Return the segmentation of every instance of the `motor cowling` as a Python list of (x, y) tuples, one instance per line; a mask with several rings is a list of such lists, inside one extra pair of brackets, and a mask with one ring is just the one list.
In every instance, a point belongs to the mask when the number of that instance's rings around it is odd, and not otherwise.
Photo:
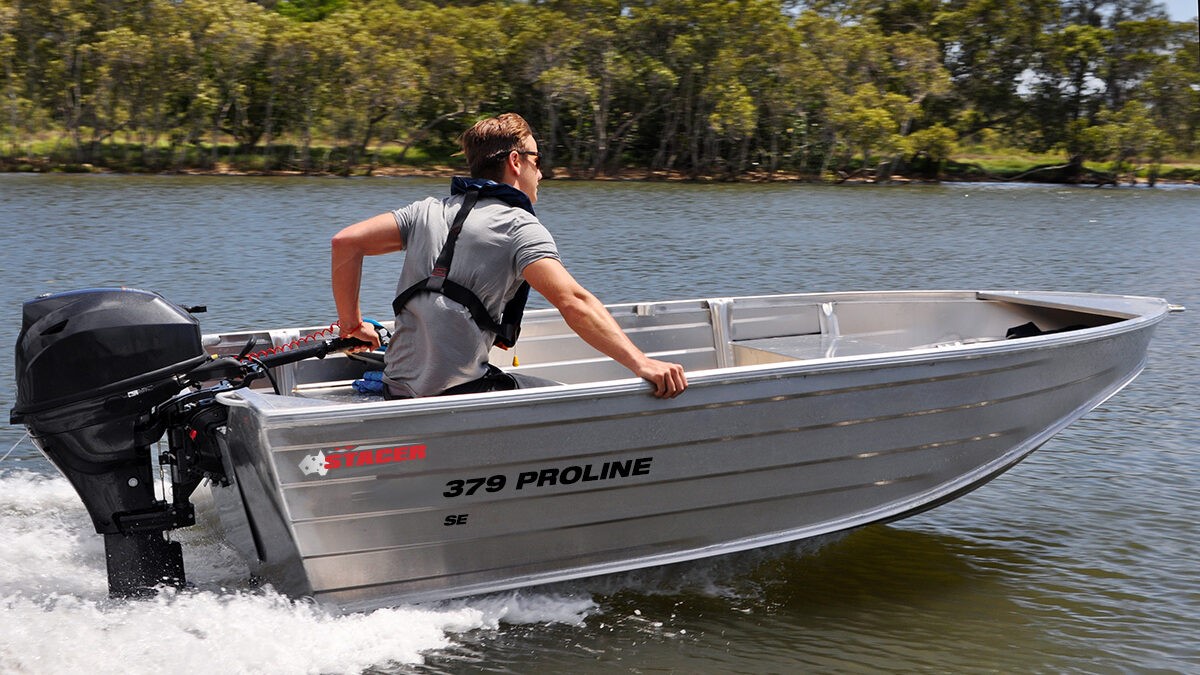
[(17, 399), (9, 420), (24, 424), (39, 449), (72, 483), (88, 510), (97, 532), (105, 535), (110, 592), (116, 596), (138, 595), (160, 583), (183, 583), (183, 567), (179, 544), (165, 540), (165, 531), (186, 523), (192, 513), (180, 513), (177, 505), (155, 499), (151, 447), (165, 432), (164, 423), (152, 414), (155, 407), (178, 393), (182, 387), (177, 377), (209, 359), (203, 348), (198, 321), (186, 310), (154, 293), (131, 289), (108, 288), (79, 290), (39, 297), (24, 303), (22, 326), (16, 346)]
[(19, 417), (69, 406), (87, 399), (131, 392), (186, 371), (205, 360), (198, 321), (184, 309), (155, 293), (132, 289), (112, 288), (80, 290), (42, 296), (24, 303), (22, 326), (16, 348), (16, 369), (18, 396), (12, 415)]

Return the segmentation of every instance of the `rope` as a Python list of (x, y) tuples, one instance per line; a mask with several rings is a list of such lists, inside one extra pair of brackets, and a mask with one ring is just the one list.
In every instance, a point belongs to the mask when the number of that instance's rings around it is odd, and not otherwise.
[(0, 457), (0, 463), (3, 463), (16, 448), (18, 446), (28, 438), (31, 436), (27, 430), (22, 438), (18, 440), (16, 444), (15, 444), (5, 453), (3, 457)]

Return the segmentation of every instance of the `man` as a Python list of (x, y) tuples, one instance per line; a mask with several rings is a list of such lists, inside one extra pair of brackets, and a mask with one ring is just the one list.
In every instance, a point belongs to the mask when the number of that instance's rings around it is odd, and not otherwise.
[[(681, 365), (650, 359), (631, 342), (602, 304), (570, 275), (560, 261), (552, 236), (533, 214), (541, 175), (539, 149), (528, 124), (519, 115), (509, 113), (480, 121), (462, 135), (461, 142), (472, 178), (455, 177), (449, 199), (429, 198), (351, 225), (332, 239), (332, 285), (342, 335), (359, 338), (377, 347), (380, 341), (372, 326), (363, 324), (359, 300), (363, 256), (407, 250), (397, 291), (424, 284), (462, 286), (486, 308), (488, 316), (497, 318), (525, 281), (558, 309), (570, 327), (590, 345), (653, 384), (658, 398), (674, 398), (688, 386)], [(490, 365), (486, 359), (498, 331), (484, 327), (467, 306), (438, 291), (415, 290), (397, 312), (395, 328), (385, 358), (384, 382), (391, 397), (404, 398), (507, 389), (529, 384)], [(459, 211), (471, 204), (454, 246), (445, 246)], [(443, 255), (444, 247), (453, 251), (450, 259)]]

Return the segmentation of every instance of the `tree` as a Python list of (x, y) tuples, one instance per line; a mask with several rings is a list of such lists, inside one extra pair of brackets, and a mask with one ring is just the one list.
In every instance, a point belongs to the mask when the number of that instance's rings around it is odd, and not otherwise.
[[(507, 35), (501, 28), (503, 19), (494, 12), (483, 12), (467, 7), (436, 8), (424, 6), (398, 19), (389, 38), (404, 46), (399, 53), (402, 60), (408, 63), (408, 79), (416, 88), (404, 91), (405, 101), (399, 101), (387, 125), (380, 130), (380, 141), (402, 143), (402, 157), (413, 144), (424, 140), (443, 122), (475, 115), (490, 101), (506, 99), (509, 83), (502, 74), (507, 61)], [(455, 138), (461, 123), (453, 125)]]
[(314, 169), (311, 148), (313, 140), (330, 108), (340, 102), (338, 91), (334, 86), (338, 65), (335, 47), (340, 37), (334, 22), (316, 22), (307, 23), (288, 22), (280, 36), (279, 45), (270, 64), (270, 78), (276, 87), (280, 125), (300, 134), (300, 148), (299, 167), (306, 173)]
[(90, 161), (82, 138), (91, 99), (91, 75), (86, 66), (90, 49), (89, 40), (94, 30), (86, 9), (73, 0), (50, 0), (44, 3), (23, 3), (19, 6), (25, 19), (30, 22), (20, 30), (26, 40), (25, 53), (33, 66), (26, 70), (27, 83), (36, 82), (33, 88), (40, 100), (62, 124), (62, 128), (71, 141), (76, 161)]
[(936, 12), (931, 21), (952, 85), (952, 105), (947, 112), (946, 122), (957, 118), (963, 133), (972, 134), (984, 129), (1008, 125), (1024, 114), (1026, 106), (1020, 92), (1029, 71), (1035, 67), (1046, 38), (1044, 29), (1059, 17), (1057, 0), (952, 0)]
[(1188, 155), (1196, 151), (1200, 120), (1200, 35), (1195, 22), (1177, 22), (1170, 25), (1170, 30), (1163, 35), (1158, 47), (1151, 50), (1152, 57), (1146, 59), (1153, 63), (1131, 91), (1130, 97), (1148, 104), (1157, 128), (1163, 131), (1176, 149)]
[[(1082, 121), (1090, 124), (1103, 105), (1104, 93), (1100, 73), (1107, 42), (1113, 37), (1111, 31), (1087, 25), (1072, 24), (1057, 30), (1048, 36), (1048, 46), (1035, 72), (1035, 78), (1031, 84), (1031, 122), (1038, 133), (1033, 142), (1034, 148), (1045, 151), (1068, 141), (1067, 132), (1073, 123)], [(1071, 162), (1077, 164), (1081, 160), (1073, 155)]]
[(872, 156), (877, 152), (890, 155), (900, 149), (900, 120), (911, 114), (910, 104), (904, 96), (897, 94), (884, 94), (871, 84), (862, 84), (852, 94), (846, 95), (838, 93), (831, 97), (830, 121), (837, 138), (846, 151), (842, 166), (848, 168), (853, 151), (861, 152), (863, 169), (872, 165)]
[(337, 138), (349, 141), (349, 151), (343, 171), (347, 172), (365, 156), (369, 145), (380, 131), (380, 126), (404, 107), (414, 105), (420, 96), (426, 76), (410, 46), (424, 28), (415, 18), (412, 12), (381, 7), (372, 7), (341, 12), (331, 17), (335, 31), (343, 37), (333, 47), (338, 66), (333, 86), (341, 94), (341, 104), (333, 112), (333, 130)]
[(18, 59), (19, 41), (17, 35), (19, 24), (19, 9), (12, 0), (0, 0), (0, 78), (0, 110), (4, 111), (0, 119), (0, 130), (6, 131), (10, 139), (10, 145), (15, 149), (18, 138), (29, 129), (22, 121), (30, 119), (36, 108), (26, 96), (22, 84), (21, 64)]
[(903, 139), (902, 146), (911, 161), (924, 160), (932, 169), (926, 174), (936, 179), (941, 177), (943, 164), (954, 154), (957, 148), (957, 135), (954, 130), (941, 124), (936, 124), (930, 127), (913, 132)]
[[(594, 85), (586, 75), (575, 66), (581, 41), (577, 26), (563, 13), (547, 7), (537, 6), (525, 12), (510, 12), (505, 22), (514, 27), (507, 53), (521, 65), (514, 83), (514, 90), (534, 92), (541, 100), (541, 122), (539, 148), (543, 155), (544, 170), (549, 176), (558, 162), (558, 149), (560, 142), (565, 146), (566, 134), (562, 133), (560, 120), (566, 113), (567, 108), (581, 106), (594, 97)], [(571, 147), (572, 165), (577, 164), (579, 148), (577, 143)]]
[(1131, 182), (1136, 182), (1135, 174), (1139, 158), (1145, 158), (1149, 167), (1149, 181), (1151, 185), (1155, 183), (1167, 145), (1167, 136), (1156, 127), (1146, 106), (1135, 102), (1129, 102), (1118, 111), (1102, 113), (1099, 117), (1099, 124), (1089, 130), (1094, 134), (1093, 147), (1097, 150), (1095, 159), (1114, 158), (1114, 170), (1119, 174), (1129, 169)]
[(346, 0), (281, 0), (277, 2), (261, 3), (269, 9), (273, 9), (281, 15), (303, 22), (317, 22), (344, 8), (347, 4)]
[(188, 28), (199, 77), (195, 80), (191, 91), (193, 120), (198, 128), (201, 120), (207, 123), (214, 159), (219, 132), (227, 133), (237, 141), (240, 152), (246, 152), (254, 147), (265, 132), (271, 92), (266, 76), (266, 63), (273, 48), (264, 10), (257, 5), (240, 0), (192, 0), (179, 6), (179, 11)]

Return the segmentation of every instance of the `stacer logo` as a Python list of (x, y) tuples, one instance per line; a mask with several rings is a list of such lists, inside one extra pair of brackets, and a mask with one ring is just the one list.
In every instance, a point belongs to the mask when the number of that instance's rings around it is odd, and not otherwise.
[(327, 455), (323, 450), (314, 455), (308, 455), (298, 464), (305, 475), (317, 474), (324, 477), (331, 471), (353, 467), (401, 462), (425, 458), (426, 447), (423, 443), (414, 445), (365, 447), (351, 446), (338, 447)]

